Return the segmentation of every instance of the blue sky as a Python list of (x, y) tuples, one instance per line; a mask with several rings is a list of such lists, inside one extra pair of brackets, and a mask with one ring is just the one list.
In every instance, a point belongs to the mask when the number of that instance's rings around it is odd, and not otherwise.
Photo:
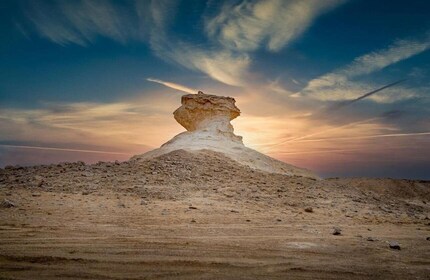
[[(123, 159), (158, 146), (182, 130), (171, 116), (184, 92), (197, 90), (235, 97), (243, 115), (234, 122), (237, 134), (244, 136), (245, 144), (282, 160), (313, 169), (323, 176), (362, 176), (430, 178), (430, 91), (430, 1), (309, 0), (305, 1), (107, 1), (59, 1), (1, 1), (0, 10), (0, 165), (45, 163), (83, 159), (89, 161)], [(401, 79), (406, 81), (339, 109), (334, 109), (339, 103), (350, 101), (368, 92)]]

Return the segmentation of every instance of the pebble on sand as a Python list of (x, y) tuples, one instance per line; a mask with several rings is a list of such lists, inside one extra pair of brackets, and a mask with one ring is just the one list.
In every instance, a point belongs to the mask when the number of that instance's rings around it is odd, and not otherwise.
[(335, 227), (334, 226), (332, 234), (335, 235), (341, 235), (341, 231), (343, 230), (339, 229), (341, 228)]
[(394, 250), (401, 250), (401, 248), (398, 242), (394, 241), (390, 241), (389, 243), (389, 247)]
[(16, 204), (13, 202), (7, 199), (4, 199), (1, 203), (1, 207), (4, 208), (9, 208), (16, 207)]

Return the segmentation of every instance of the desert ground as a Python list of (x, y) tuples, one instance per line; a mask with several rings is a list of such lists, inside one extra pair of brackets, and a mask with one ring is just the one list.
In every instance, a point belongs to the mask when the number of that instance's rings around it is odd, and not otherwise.
[(191, 152), (180, 150), (146, 161), (105, 162), (89, 165), (80, 162), (28, 167), (8, 167), (0, 170), (0, 279), (430, 279), (430, 181), (352, 178), (337, 178), (318, 180), (302, 177), (268, 173), (240, 165), (218, 153), (209, 151)]

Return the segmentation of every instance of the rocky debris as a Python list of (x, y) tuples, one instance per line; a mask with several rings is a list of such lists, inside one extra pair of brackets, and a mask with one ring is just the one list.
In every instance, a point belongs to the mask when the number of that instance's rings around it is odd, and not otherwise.
[(312, 207), (307, 207), (303, 210), (308, 213), (313, 213), (314, 212)]
[(366, 240), (371, 242), (376, 241), (376, 239), (372, 237), (367, 237), (367, 239)]
[(430, 241), (430, 237), (427, 237), (426, 240), (429, 241)]
[(398, 242), (394, 241), (390, 241), (389, 244), (389, 248), (393, 249), (394, 250), (401, 250), (401, 248)]
[[(88, 194), (97, 196), (109, 192), (124, 196), (136, 196), (138, 204), (142, 200), (149, 204), (157, 200), (185, 200), (200, 192), (210, 199), (216, 200), (220, 199), (233, 203), (242, 202), (246, 205), (252, 205), (264, 207), (280, 207), (294, 211), (306, 213), (305, 209), (311, 205), (313, 210), (318, 209), (318, 214), (334, 217), (350, 216), (349, 220), (360, 220), (368, 222), (379, 221), (423, 222), (422, 217), (430, 211), (430, 204), (416, 204), (405, 201), (401, 195), (380, 196), (379, 202), (373, 199), (374, 193), (367, 189), (367, 179), (362, 186), (355, 182), (361, 182), (361, 179), (315, 180), (311, 178), (270, 173), (253, 169), (247, 166), (238, 164), (224, 154), (209, 150), (192, 151), (176, 150), (158, 157), (141, 161), (128, 161), (116, 163), (102, 162), (90, 165), (79, 163), (66, 163), (3, 169), (0, 168), (0, 184), (5, 196), (15, 193), (16, 188), (28, 188), (36, 198), (46, 191), (59, 193)], [(430, 194), (430, 182), (420, 182), (419, 195), (426, 197), (425, 189)], [(32, 184), (36, 175), (44, 178), (43, 189), (34, 188)], [(364, 202), (359, 205), (351, 200), (358, 197)], [(379, 206), (391, 209), (392, 213), (383, 212)], [(377, 181), (384, 188), (391, 188), (383, 181)], [(227, 210), (241, 211), (232, 207)], [(411, 188), (416, 185), (415, 181), (411, 183)], [(405, 181), (399, 180), (403, 187)], [(397, 181), (388, 180), (396, 185)], [(187, 206), (193, 206), (187, 200)]]
[(0, 203), (1, 208), (9, 208), (16, 207), (16, 204), (10, 200), (6, 199), (2, 199), (4, 200)]
[(341, 235), (342, 230), (338, 227), (333, 227), (332, 235)]

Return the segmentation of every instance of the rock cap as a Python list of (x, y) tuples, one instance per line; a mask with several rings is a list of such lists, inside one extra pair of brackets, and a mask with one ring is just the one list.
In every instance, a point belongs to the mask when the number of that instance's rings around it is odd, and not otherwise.
[(200, 91), (196, 94), (189, 94), (182, 96), (181, 101), (182, 106), (177, 109), (173, 114), (176, 121), (189, 131), (192, 131), (204, 129), (210, 129), (210, 123), (214, 123), (223, 124), (216, 127), (222, 131), (229, 131), (231, 130), (229, 122), (240, 115), (240, 110), (236, 107), (234, 98), (207, 94)]

